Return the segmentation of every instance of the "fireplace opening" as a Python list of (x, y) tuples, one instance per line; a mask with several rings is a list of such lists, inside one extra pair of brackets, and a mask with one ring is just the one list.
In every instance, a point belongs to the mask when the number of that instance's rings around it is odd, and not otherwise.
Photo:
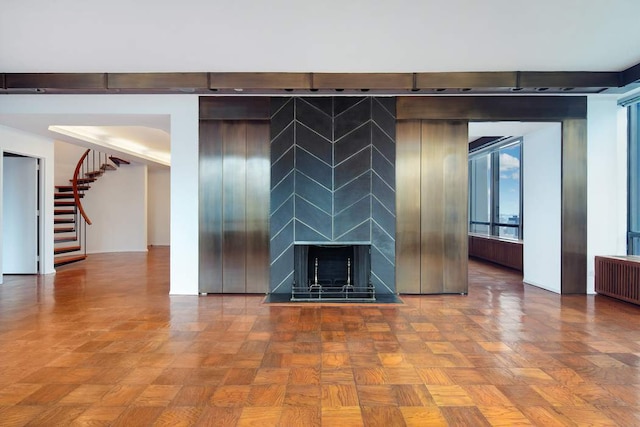
[(370, 245), (360, 245), (312, 244), (310, 245), (296, 245), (294, 249), (295, 265), (294, 273), (295, 279), (292, 289), (291, 301), (314, 300), (353, 300), (370, 301), (375, 300), (375, 291), (370, 279), (371, 274)]

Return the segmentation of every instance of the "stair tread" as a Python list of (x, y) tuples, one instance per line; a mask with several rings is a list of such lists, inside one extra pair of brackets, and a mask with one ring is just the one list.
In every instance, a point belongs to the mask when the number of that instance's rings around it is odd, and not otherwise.
[(73, 237), (69, 237), (55, 238), (54, 240), (54, 244), (61, 243), (76, 241), (77, 241), (77, 237), (75, 236), (71, 236)]
[(72, 252), (81, 250), (81, 246), (77, 245), (73, 246), (67, 246), (54, 248), (54, 254), (58, 254)]
[(75, 223), (75, 218), (54, 218), (54, 224), (70, 224)]
[[(96, 179), (92, 178), (78, 178), (77, 181), (80, 184), (91, 183), (96, 181)], [(73, 179), (70, 179), (69, 182), (73, 183)]]
[(54, 229), (54, 233), (62, 233), (75, 232), (75, 228), (73, 227), (57, 227), (55, 228)]
[(54, 215), (64, 215), (75, 214), (77, 210), (73, 209), (55, 209), (54, 211)]
[(81, 255), (63, 256), (54, 258), (54, 265), (55, 267), (75, 262), (84, 260), (87, 256), (83, 254)]
[(54, 206), (75, 206), (75, 201), (56, 200), (54, 202)]
[(106, 164), (102, 164), (100, 168), (101, 169), (106, 171), (107, 170), (114, 170), (118, 169), (114, 166), (110, 164), (104, 163)]
[(119, 166), (121, 164), (130, 164), (130, 162), (120, 158), (114, 156), (110, 156), (109, 159)]
[[(74, 198), (74, 194), (69, 192), (67, 193), (63, 193), (54, 193), (54, 198), (59, 199), (63, 199)], [(84, 197), (84, 194), (78, 194), (79, 197), (82, 198)]]
[(86, 171), (85, 176), (90, 177), (100, 176), (105, 172), (101, 170), (95, 170), (97, 171), (93, 171), (87, 172)]
[[(56, 185), (55, 188), (60, 192), (66, 192), (73, 191), (73, 186), (71, 185)], [(90, 186), (86, 185), (79, 185), (78, 188), (79, 191), (85, 191), (91, 188)]]

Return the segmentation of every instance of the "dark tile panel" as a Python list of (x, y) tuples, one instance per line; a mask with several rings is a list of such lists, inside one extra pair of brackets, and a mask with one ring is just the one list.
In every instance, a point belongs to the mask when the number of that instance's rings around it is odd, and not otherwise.
[(299, 98), (296, 99), (295, 116), (296, 120), (304, 124), (309, 128), (312, 129), (324, 137), (330, 140), (332, 139), (332, 118)]
[(374, 147), (379, 150), (386, 159), (393, 164), (395, 164), (396, 152), (396, 145), (394, 141), (386, 134), (381, 130), (377, 124), (372, 122), (371, 138), (371, 142)]
[(295, 199), (295, 218), (305, 224), (316, 232), (330, 239), (332, 234), (332, 219), (330, 215), (317, 207), (312, 205), (301, 198), (296, 196)]
[(290, 122), (288, 126), (277, 136), (272, 140), (271, 145), (271, 155), (272, 163), (276, 161), (289, 149), (294, 146), (294, 138), (295, 134), (294, 129), (294, 122)]
[(294, 180), (295, 174), (292, 170), (288, 175), (275, 186), (271, 189), (270, 202), (272, 213), (275, 209), (279, 208), (284, 201), (293, 195), (294, 191)]
[(389, 162), (377, 149), (372, 149), (372, 168), (375, 172), (386, 183), (391, 187), (395, 189), (395, 169), (394, 165)]
[(295, 164), (296, 170), (304, 174), (323, 185), (325, 188), (332, 188), (332, 167), (318, 159), (299, 147), (296, 147), (295, 152)]
[(372, 120), (388, 135), (394, 140), (395, 140), (396, 118), (388, 112), (380, 103), (374, 101), (372, 104), (371, 113)]
[(371, 237), (372, 245), (384, 255), (392, 262), (395, 258), (395, 239), (384, 232), (379, 225), (374, 222), (372, 224), (371, 231), (372, 239)]
[(339, 165), (336, 166), (334, 170), (334, 184), (335, 188), (339, 188), (371, 168), (371, 148), (369, 147), (354, 155)]
[(367, 123), (354, 131), (345, 136), (341, 139), (334, 142), (334, 154), (335, 164), (339, 164), (352, 155), (371, 144), (372, 136), (372, 127), (371, 123)]
[(272, 263), (270, 267), (270, 291), (273, 291), (283, 280), (288, 279), (277, 290), (277, 292), (291, 292), (291, 283), (293, 279), (294, 261), (294, 246), (292, 245), (285, 250), (281, 257), (276, 260), (272, 260)]
[(301, 197), (320, 208), (328, 214), (331, 214), (332, 210), (332, 192), (318, 183), (312, 180), (300, 173), (295, 173), (295, 188), (296, 195)]
[(272, 233), (270, 241), (270, 259), (275, 260), (279, 256), (291, 245), (294, 240), (294, 222), (292, 217), (290, 222), (278, 233)]
[(284, 106), (277, 111), (272, 111), (273, 116), (271, 118), (270, 131), (272, 140), (294, 120), (294, 100), (291, 98), (284, 98), (288, 100)]
[(389, 234), (392, 236), (395, 236), (395, 223), (396, 219), (394, 215), (390, 212), (374, 197), (372, 197), (372, 219)]
[(393, 190), (379, 178), (376, 174), (372, 174), (372, 194), (390, 211), (395, 213), (395, 191)]
[(279, 111), (285, 104), (293, 99), (292, 97), (273, 97), (271, 98), (270, 107), (270, 113), (271, 117)]
[(348, 109), (352, 107), (366, 98), (367, 97), (352, 97), (334, 97), (334, 116), (338, 116)]
[(273, 236), (285, 227), (288, 222), (293, 218), (294, 212), (294, 197), (290, 197), (286, 202), (271, 215), (270, 220), (270, 235)]
[(390, 292), (390, 290), (395, 290), (395, 267), (372, 245), (371, 252), (372, 278), (372, 283), (376, 289), (376, 293), (384, 294)]
[(294, 166), (294, 147), (285, 153), (282, 157), (272, 164), (271, 171), (271, 181), (272, 185), (276, 185), (288, 174), (293, 170)]
[(331, 140), (325, 138), (300, 123), (296, 123), (295, 143), (323, 161), (328, 164), (332, 164), (332, 145)]
[(302, 97), (303, 100), (317, 108), (323, 112), (327, 115), (331, 117), (333, 116), (333, 99), (335, 98), (329, 97)]
[(367, 122), (371, 119), (371, 102), (370, 98), (368, 98), (349, 109), (340, 115), (335, 117), (334, 122), (334, 138), (337, 140)]
[(374, 101), (380, 103), (394, 118), (396, 115), (396, 98), (394, 97), (374, 97), (373, 99)]
[(334, 192), (334, 212), (339, 212), (350, 206), (354, 202), (371, 193), (371, 173), (367, 172), (353, 181)]
[(341, 236), (338, 236), (335, 240), (335, 242), (351, 242), (355, 241), (364, 242), (370, 242), (370, 221), (367, 221), (362, 224), (354, 229)]
[(367, 196), (335, 215), (334, 220), (334, 237), (340, 236), (364, 221), (371, 217), (371, 197)]
[(325, 236), (318, 233), (299, 221), (295, 220), (295, 237), (296, 241), (315, 242), (328, 242), (332, 240)]

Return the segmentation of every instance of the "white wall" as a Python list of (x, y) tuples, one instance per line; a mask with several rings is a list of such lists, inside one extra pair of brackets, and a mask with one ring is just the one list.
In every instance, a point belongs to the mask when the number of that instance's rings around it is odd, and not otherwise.
[(524, 237), (523, 260), (523, 282), (555, 292), (560, 293), (561, 288), (561, 123), (552, 123), (542, 129), (524, 136), (523, 149), (523, 233)]
[[(59, 114), (62, 120), (65, 114), (165, 114), (170, 117), (172, 166), (171, 175), (171, 239), (170, 294), (198, 294), (198, 289), (198, 99), (198, 95), (175, 95), (4, 95), (0, 97), (0, 114)], [(51, 226), (51, 245), (46, 253), (52, 253), (53, 231)], [(53, 213), (53, 195), (51, 201), (48, 211)], [(53, 167), (49, 181), (53, 182)], [(51, 144), (51, 156), (53, 156), (53, 144)]]
[(70, 179), (72, 179), (78, 161), (87, 148), (76, 145), (56, 140), (54, 144), (55, 163), (54, 178), (55, 185), (71, 185)]
[[(42, 239), (40, 243), (41, 265), (41, 273), (46, 274), (54, 273), (53, 260), (53, 207), (54, 155), (54, 145), (52, 140), (19, 131), (0, 125), (0, 155), (5, 151), (32, 157), (40, 158), (41, 173), (40, 178), (42, 215), (40, 217), (40, 225), (42, 232)], [(2, 214), (2, 197), (0, 193), (0, 222)], [(0, 181), (2, 176), (1, 163), (0, 163)], [(0, 244), (0, 259), (2, 259), (1, 253), (2, 249)], [(0, 240), (1, 238), (1, 226), (0, 228)], [(2, 103), (0, 99), (0, 110)], [(1, 274), (0, 283), (2, 283)]]
[(91, 188), (85, 195), (82, 201), (84, 208), (92, 222), (87, 228), (87, 253), (114, 252), (131, 252), (147, 250), (147, 186), (146, 165), (132, 163), (128, 165), (124, 165), (116, 170), (107, 172), (91, 184)]
[(587, 189), (588, 193), (587, 228), (587, 293), (594, 293), (594, 260), (596, 255), (621, 255), (626, 253), (626, 191), (627, 187), (626, 176), (626, 130), (618, 120), (618, 113), (624, 114), (618, 106), (615, 97), (599, 97), (589, 96), (588, 101), (587, 129), (588, 151), (588, 172)]
[(148, 211), (147, 224), (148, 230), (147, 237), (148, 245), (166, 246), (170, 244), (170, 181), (171, 173), (170, 169), (148, 169)]

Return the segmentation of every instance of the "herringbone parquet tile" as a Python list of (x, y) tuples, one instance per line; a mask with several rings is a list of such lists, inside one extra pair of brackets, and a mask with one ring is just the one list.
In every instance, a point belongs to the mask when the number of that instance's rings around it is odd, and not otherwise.
[(153, 247), (148, 254), (94, 254), (85, 264), (62, 267), (54, 277), (6, 276), (0, 291), (0, 426), (176, 425), (385, 426), (509, 426), (640, 425), (640, 307), (597, 296), (560, 296), (522, 284), (520, 275), (471, 260), (469, 296), (403, 296), (404, 305), (363, 305), (263, 304), (263, 296), (168, 296), (168, 250)]

